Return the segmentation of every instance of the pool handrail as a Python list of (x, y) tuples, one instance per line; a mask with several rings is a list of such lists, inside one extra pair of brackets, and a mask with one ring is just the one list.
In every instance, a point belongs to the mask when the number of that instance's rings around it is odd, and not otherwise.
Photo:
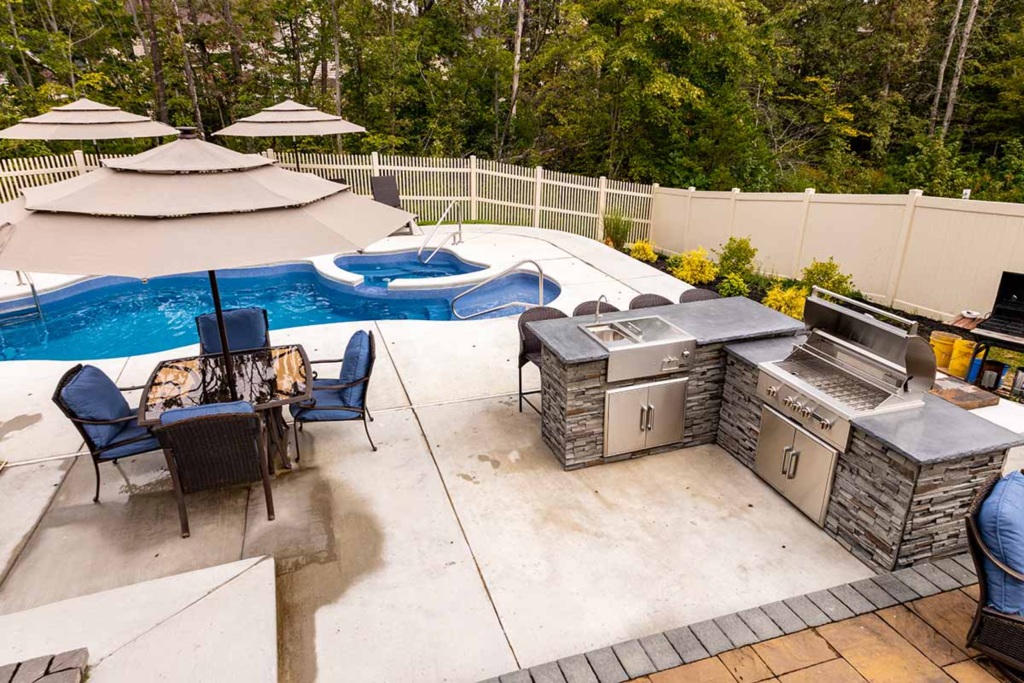
[[(422, 263), (427, 264), (437, 253), (449, 239), (456, 238), (451, 244), (456, 245), (462, 243), (462, 226), (461, 209), (457, 202), (460, 200), (453, 200), (444, 211), (432, 230), (420, 246), (417, 252), (417, 259)], [(456, 208), (456, 212), (458, 223), (458, 231), (453, 233), (448, 234), (426, 259), (422, 259), (422, 252), (437, 231), (442, 226), (444, 220), (453, 208)]]
[[(9, 325), (30, 320), (36, 320), (45, 321), (36, 287), (30, 274), (26, 271), (16, 271), (19, 285), (28, 284), (33, 302), (32, 306), (21, 309), (13, 309), (13, 311), (0, 311), (0, 326)], [(21, 280), (24, 276), (24, 282)]]
[[(537, 261), (530, 259), (524, 259), (454, 297), (451, 302), (451, 314), (459, 320), (466, 320), (511, 307), (521, 306), (531, 308), (544, 305), (544, 275), (542, 267)], [(463, 316), (456, 311), (456, 304), (458, 300), (486, 285), (513, 272), (525, 272), (529, 273), (532, 271), (518, 271), (520, 267), (528, 264), (532, 265), (537, 269), (538, 281), (538, 303), (534, 303), (514, 301)]]

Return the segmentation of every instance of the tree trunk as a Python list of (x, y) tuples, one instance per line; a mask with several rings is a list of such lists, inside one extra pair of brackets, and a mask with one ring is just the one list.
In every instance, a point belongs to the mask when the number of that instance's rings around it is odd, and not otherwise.
[(147, 40), (141, 24), (139, 20), (138, 13), (135, 0), (128, 0), (128, 6), (132, 16), (133, 22), (138, 38), (142, 45), (147, 59), (151, 59), (149, 42)]
[[(336, 115), (341, 116), (342, 102), (342, 88), (340, 80), (340, 27), (338, 7), (338, 0), (331, 0), (332, 34), (332, 44), (335, 76), (334, 91)], [(336, 140), (338, 153), (342, 154), (342, 140), (341, 135), (337, 135)]]
[(953, 78), (951, 82), (942, 128), (942, 138), (946, 135), (951, 122), (958, 93), (958, 88), (969, 43), (970, 37), (980, 0), (972, 0), (971, 7), (965, 23), (957, 57)]
[(180, 11), (177, 0), (171, 0), (171, 6), (174, 17), (174, 23), (176, 34), (181, 43), (182, 54), (188, 91), (193, 107), (195, 126), (201, 138), (206, 138), (198, 96), (195, 77), (188, 52), (187, 45), (180, 19)]
[(232, 6), (232, 0), (223, 0), (222, 7), (223, 16), (229, 30), (229, 42), (230, 52), (233, 70), (233, 82), (237, 84), (240, 80), (242, 71), (240, 47), (242, 41), (240, 33), (237, 26), (234, 21)]
[(19, 34), (11, 0), (7, 0), (6, 4), (7, 6), (9, 21), (13, 37), (16, 44), (16, 48), (24, 71), (24, 80), (29, 88), (34, 88), (33, 80), (30, 68), (21, 43), (21, 39)]
[(509, 111), (502, 132), (498, 152), (498, 160), (501, 161), (505, 143), (512, 121), (515, 117), (519, 92), (519, 88), (522, 40), (525, 8), (525, 0), (517, 0), (517, 19), (514, 43), (513, 68)]
[(944, 85), (945, 73), (956, 37), (956, 33), (959, 23), (963, 4), (963, 0), (957, 0), (956, 6), (952, 18), (944, 52), (939, 68), (935, 92), (931, 108), (929, 122), (929, 135), (934, 135), (938, 114), (938, 110)]
[(153, 70), (154, 88), (154, 96), (157, 120), (169, 124), (164, 73), (163, 68), (161, 48), (159, 44), (155, 20), (150, 0), (140, 0), (143, 10), (149, 35), (150, 55)]

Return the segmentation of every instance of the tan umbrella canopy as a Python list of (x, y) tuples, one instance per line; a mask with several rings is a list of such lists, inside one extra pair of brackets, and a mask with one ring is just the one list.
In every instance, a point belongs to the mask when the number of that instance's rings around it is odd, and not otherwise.
[(413, 219), (413, 215), (355, 194), (347, 186), (279, 168), (263, 157), (238, 153), (194, 138), (191, 132), (180, 139), (130, 158), (103, 161), (103, 167), (92, 173), (42, 187), (23, 189), (23, 197), (0, 206), (0, 269), (58, 273), (116, 275), (140, 278), (208, 270), (228, 369), (231, 365), (215, 270), (295, 260), (319, 254), (364, 248), (390, 234)]
[(142, 116), (126, 112), (116, 107), (105, 105), (83, 98), (69, 104), (54, 108), (41, 115), (24, 119), (15, 125), (0, 131), (0, 138), (24, 140), (71, 140), (75, 141), (176, 136), (179, 132), (171, 127)]
[(330, 135), (366, 132), (365, 128), (347, 121), (338, 116), (332, 115), (288, 99), (278, 104), (262, 110), (256, 114), (242, 119), (213, 134), (220, 136), (255, 137), (302, 136)]

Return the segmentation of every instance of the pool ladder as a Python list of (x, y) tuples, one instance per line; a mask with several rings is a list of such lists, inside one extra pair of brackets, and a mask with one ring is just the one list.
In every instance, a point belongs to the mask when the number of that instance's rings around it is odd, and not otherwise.
[[(437, 253), (449, 239), (453, 239), (452, 244), (457, 245), (463, 243), (461, 209), (458, 204), (458, 200), (453, 200), (444, 211), (432, 230), (418, 249), (417, 254), (417, 259), (422, 263), (427, 264)], [(436, 232), (441, 226), (448, 215), (453, 208), (455, 209), (458, 223), (458, 231), (448, 234), (426, 259), (422, 259), (422, 253)]]
[(33, 302), (31, 306), (27, 306), (10, 312), (0, 312), (0, 326), (5, 326), (33, 320), (42, 320), (44, 319), (37, 291), (33, 279), (29, 273), (20, 271), (16, 271), (19, 282), (19, 284), (28, 284), (30, 288)]
[[(544, 274), (541, 265), (532, 259), (527, 259), (519, 262), (454, 297), (451, 303), (451, 314), (459, 320), (467, 320), (500, 310), (518, 306), (531, 308), (544, 305)], [(532, 265), (537, 269), (538, 281), (538, 302), (536, 303), (514, 301), (463, 316), (456, 309), (457, 302), (464, 297), (492, 282), (514, 272), (533, 272), (517, 270), (524, 265)]]

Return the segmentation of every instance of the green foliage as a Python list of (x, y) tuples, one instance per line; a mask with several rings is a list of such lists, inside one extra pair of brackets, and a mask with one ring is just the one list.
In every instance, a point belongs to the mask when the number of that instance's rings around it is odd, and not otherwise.
[(713, 282), (718, 275), (718, 266), (708, 257), (708, 253), (701, 246), (693, 250), (674, 255), (669, 259), (667, 264), (669, 272), (675, 277), (693, 285), (707, 284)]
[(602, 225), (605, 238), (611, 242), (613, 247), (618, 250), (623, 250), (631, 232), (633, 227), (633, 222), (629, 219), (618, 209), (613, 209), (606, 212), (602, 218)]
[(814, 286), (820, 287), (840, 295), (849, 296), (854, 293), (855, 289), (851, 275), (842, 273), (839, 265), (834, 260), (832, 256), (827, 261), (821, 262), (813, 259), (811, 265), (803, 270), (802, 282), (809, 289)]
[(718, 268), (721, 275), (737, 274), (742, 280), (754, 272), (754, 260), (758, 250), (752, 247), (749, 236), (744, 238), (730, 237), (720, 251), (714, 251), (718, 257)]
[(731, 272), (726, 274), (717, 287), (718, 294), (723, 297), (748, 296), (750, 292), (749, 288), (741, 275), (735, 272)]
[(805, 301), (809, 290), (799, 285), (785, 286), (781, 283), (778, 283), (770, 289), (762, 302), (766, 306), (798, 320), (803, 319)]
[(633, 243), (630, 253), (631, 257), (646, 263), (653, 263), (657, 261), (658, 257), (649, 241), (644, 240), (640, 240)]

